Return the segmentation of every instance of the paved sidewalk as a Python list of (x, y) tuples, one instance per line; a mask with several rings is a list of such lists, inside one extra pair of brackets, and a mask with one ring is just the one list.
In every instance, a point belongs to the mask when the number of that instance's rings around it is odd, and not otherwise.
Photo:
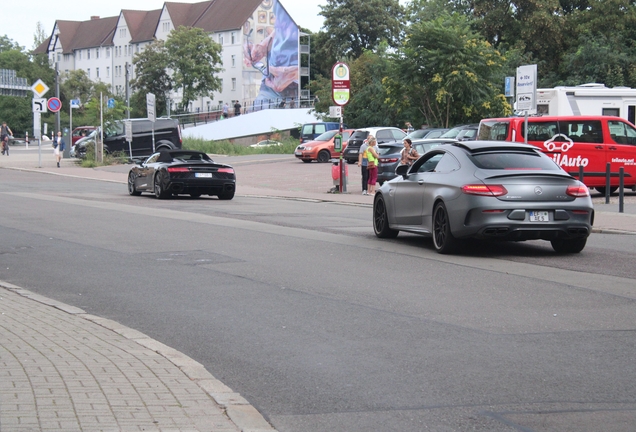
[[(139, 332), (112, 321), (89, 315), (80, 309), (56, 302), (0, 280), (0, 431), (23, 431), (274, 431), (262, 415), (243, 398), (209, 374), (201, 364)], [(237, 195), (340, 202), (349, 205), (371, 206), (372, 198), (360, 194), (358, 167), (349, 166), (349, 194), (327, 194), (331, 185), (331, 164), (304, 164), (287, 155), (271, 155), (264, 161), (251, 157), (227, 158), (227, 162), (234, 165), (238, 174)], [(121, 183), (124, 191), (130, 165), (80, 169), (73, 160), (62, 160), (62, 168), (57, 168), (51, 151), (47, 149), (39, 153), (14, 146), (9, 157), (0, 156), (0, 177), (3, 168), (23, 170)], [(618, 213), (617, 197), (606, 205), (602, 197), (594, 197), (596, 212), (594, 232), (636, 234), (636, 197), (632, 194), (627, 199), (624, 213)]]

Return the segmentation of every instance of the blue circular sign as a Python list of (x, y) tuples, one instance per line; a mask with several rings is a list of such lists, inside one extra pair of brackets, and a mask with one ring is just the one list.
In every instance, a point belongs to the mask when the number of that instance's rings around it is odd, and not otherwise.
[(49, 111), (53, 112), (57, 112), (61, 110), (62, 106), (60, 99), (56, 97), (52, 97), (47, 100), (47, 107)]

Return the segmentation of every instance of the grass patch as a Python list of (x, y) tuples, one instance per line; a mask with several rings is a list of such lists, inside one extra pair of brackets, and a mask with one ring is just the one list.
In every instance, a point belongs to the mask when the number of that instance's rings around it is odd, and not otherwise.
[(211, 141), (198, 138), (183, 138), (183, 149), (201, 151), (210, 154), (214, 154), (231, 156), (259, 154), (293, 154), (298, 144), (298, 140), (294, 138), (287, 138), (283, 140), (278, 140), (283, 145), (258, 148), (252, 148), (248, 146), (242, 146), (233, 144), (229, 141)]
[(126, 154), (122, 152), (118, 152), (111, 154), (104, 154), (102, 164), (96, 161), (94, 145), (90, 144), (86, 146), (86, 156), (80, 160), (79, 165), (85, 168), (92, 168), (102, 166), (108, 166), (122, 164), (126, 164), (130, 163), (130, 159)]

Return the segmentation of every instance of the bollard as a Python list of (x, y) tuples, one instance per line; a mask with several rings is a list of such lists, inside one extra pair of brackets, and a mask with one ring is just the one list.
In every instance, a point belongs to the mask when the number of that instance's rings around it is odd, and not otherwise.
[(624, 167), (620, 167), (619, 172), (619, 213), (623, 213), (624, 211)]
[(584, 181), (584, 167), (581, 165), (579, 165), (579, 180), (582, 184)]
[(610, 186), (611, 168), (611, 164), (608, 162), (606, 165), (606, 179), (605, 200), (605, 204), (609, 204), (610, 200)]

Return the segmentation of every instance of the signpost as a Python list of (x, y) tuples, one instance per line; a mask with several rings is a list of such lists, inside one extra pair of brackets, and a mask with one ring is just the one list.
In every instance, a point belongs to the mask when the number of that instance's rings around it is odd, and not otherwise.
[[(350, 97), (350, 71), (348, 65), (342, 62), (336, 62), (332, 68), (332, 100), (339, 107), (330, 107), (330, 113), (332, 108), (339, 108), (340, 128), (339, 127), (340, 141), (340, 147), (341, 145), (341, 138), (343, 131), (343, 109), (342, 107), (348, 104)], [(342, 152), (340, 152), (340, 180), (339, 189), (340, 193), (346, 193), (346, 188), (345, 169)]]
[(74, 146), (73, 145), (73, 138), (72, 115), (73, 109), (77, 109), (80, 108), (80, 100), (78, 99), (71, 99), (69, 105), (70, 116), (69, 118), (70, 140), (69, 138), (70, 143), (70, 147)]
[(31, 87), (35, 97), (38, 97), (33, 99), (33, 122), (34, 136), (38, 141), (38, 167), (41, 167), (41, 112), (47, 112), (46, 99), (42, 99), (42, 96), (48, 92), (49, 88), (40, 78)]
[(155, 95), (151, 93), (147, 93), (146, 97), (147, 107), (147, 116), (149, 120), (153, 123), (152, 128), (152, 134), (153, 154), (155, 151), (155, 147), (154, 124), (155, 120), (156, 122), (155, 107)]
[[(516, 91), (517, 111), (525, 111), (525, 129), (527, 132), (528, 122), (528, 115), (532, 114), (536, 114), (537, 110), (536, 96), (537, 82), (537, 65), (524, 65), (517, 68), (516, 87)], [(527, 145), (527, 139), (528, 133), (525, 134), (525, 142)]]

